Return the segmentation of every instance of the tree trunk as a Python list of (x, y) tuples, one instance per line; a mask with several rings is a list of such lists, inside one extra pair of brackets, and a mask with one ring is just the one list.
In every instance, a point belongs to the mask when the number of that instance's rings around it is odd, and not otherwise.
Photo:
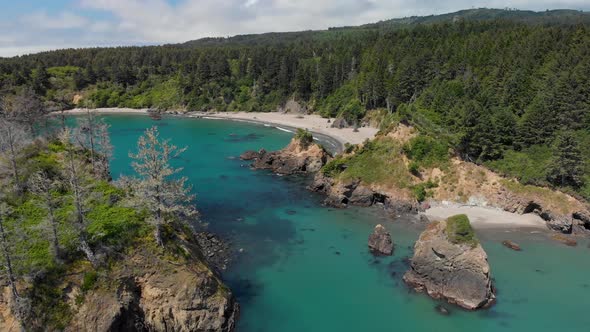
[(98, 266), (98, 262), (94, 253), (90, 247), (84, 235), (81, 235), (80, 238), (80, 247), (79, 245), (80, 250), (84, 253), (89, 261), (93, 267), (97, 267)]
[(158, 224), (155, 226), (154, 235), (155, 239), (157, 244), (158, 245), (162, 247), (164, 246), (163, 241), (161, 235), (161, 229), (160, 224)]
[(47, 202), (49, 209), (49, 214), (52, 231), (52, 245), (55, 256), (58, 261), (61, 257), (61, 254), (59, 246), (59, 242), (57, 228), (57, 221), (54, 214), (53, 208), (51, 204), (50, 198), (48, 198), (48, 202)]
[(11, 292), (15, 299), (19, 298), (19, 294), (16, 285), (16, 280), (13, 269), (11, 257), (8, 248), (6, 234), (4, 228), (4, 223), (2, 219), (0, 219), (0, 234), (2, 249), (5, 260), (5, 267), (7, 271), (8, 275), (9, 284), (11, 288)]

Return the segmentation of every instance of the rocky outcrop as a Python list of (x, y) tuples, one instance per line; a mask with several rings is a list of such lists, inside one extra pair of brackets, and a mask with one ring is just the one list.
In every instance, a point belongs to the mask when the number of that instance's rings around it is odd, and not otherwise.
[(546, 222), (547, 227), (552, 230), (560, 232), (566, 234), (571, 234), (573, 230), (574, 223), (572, 218), (567, 216), (554, 214), (550, 211), (545, 211), (539, 214)]
[[(155, 257), (144, 251), (140, 251), (127, 259), (124, 265), (116, 269), (116, 275), (111, 276), (112, 283), (111, 287), (101, 287), (87, 294), (83, 303), (78, 309), (66, 331), (233, 331), (239, 310), (231, 292), (226, 288), (215, 274), (204, 264), (202, 259), (192, 258), (183, 263), (174, 263), (165, 258)], [(188, 255), (200, 255), (195, 245), (183, 246)]]
[(374, 229), (373, 233), (369, 236), (368, 243), (369, 250), (376, 255), (384, 255), (388, 256), (393, 254), (393, 244), (390, 233), (379, 223)]
[(273, 152), (268, 152), (261, 150), (257, 153), (252, 151), (248, 151), (240, 156), (243, 160), (253, 160), (252, 167), (256, 169), (267, 169), (279, 174), (287, 175), (301, 173), (311, 173), (318, 172), (321, 168), (331, 158), (329, 154), (324, 148), (317, 144), (313, 143), (306, 143), (300, 139), (294, 138), (287, 147), (281, 150)]
[[(63, 303), (73, 315), (59, 330), (72, 331), (210, 331), (230, 332), (234, 330), (239, 313), (239, 307), (232, 293), (222, 282), (215, 271), (211, 269), (195, 236), (187, 231), (176, 230), (176, 240), (167, 243), (175, 250), (163, 253), (149, 245), (142, 245), (129, 251), (118, 259), (111, 261), (108, 269), (102, 268), (95, 270), (88, 264), (80, 264), (70, 268), (54, 291), (61, 292), (60, 298), (65, 299)], [(9, 310), (0, 310), (0, 331), (19, 331), (19, 325)], [(44, 319), (36, 314), (25, 321), (26, 330), (47, 330)], [(9, 308), (3, 299), (10, 299), (9, 293), (0, 294), (0, 308)], [(86, 277), (89, 273), (99, 276), (91, 286), (86, 285)], [(202, 233), (209, 243), (218, 238), (207, 233)], [(219, 250), (218, 246), (208, 245), (210, 250)]]
[(359, 181), (340, 181), (327, 176), (320, 172), (315, 175), (313, 182), (308, 187), (309, 190), (325, 194), (327, 196), (323, 203), (329, 206), (339, 208), (344, 208), (350, 205), (367, 207), (377, 204), (382, 204), (385, 210), (392, 215), (398, 215), (406, 213), (413, 213), (419, 211), (419, 204), (413, 199), (398, 196), (391, 192), (379, 192), (364, 184)]
[(432, 222), (421, 235), (414, 248), (414, 255), (411, 261), (410, 270), (406, 272), (403, 278), (408, 285), (417, 291), (424, 292), (436, 299), (444, 299), (452, 303), (469, 310), (474, 310), (487, 307), (493, 303), (495, 299), (490, 273), (490, 269), (487, 259), (487, 255), (479, 243), (452, 243), (446, 233), (447, 221)]
[(239, 158), (242, 160), (249, 161), (254, 160), (261, 157), (262, 155), (266, 154), (266, 150), (262, 149), (258, 151), (254, 151), (250, 150), (245, 152), (241, 154)]

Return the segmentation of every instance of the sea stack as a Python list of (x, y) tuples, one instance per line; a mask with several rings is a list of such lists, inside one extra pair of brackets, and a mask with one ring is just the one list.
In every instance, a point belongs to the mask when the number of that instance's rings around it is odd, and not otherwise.
[(376, 255), (384, 255), (388, 256), (393, 254), (393, 244), (390, 233), (379, 223), (375, 228), (373, 232), (369, 237), (368, 246), (371, 252)]
[(433, 298), (445, 300), (468, 310), (475, 310), (487, 307), (494, 303), (495, 297), (486, 253), (476, 238), (470, 225), (469, 220), (466, 215), (457, 215), (447, 219), (429, 224), (416, 243), (410, 268), (403, 277), (404, 281), (411, 287), (420, 292), (425, 292)]

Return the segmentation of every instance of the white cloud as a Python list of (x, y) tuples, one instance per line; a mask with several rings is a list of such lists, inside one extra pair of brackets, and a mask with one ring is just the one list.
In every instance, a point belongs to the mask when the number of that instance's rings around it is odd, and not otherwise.
[(44, 12), (38, 12), (26, 15), (21, 18), (21, 22), (29, 27), (34, 27), (34, 28), (51, 30), (52, 29), (73, 29), (82, 28), (89, 23), (88, 19), (71, 12), (64, 12), (60, 13), (56, 16), (51, 16)]
[[(72, 44), (82, 46), (175, 43), (204, 37), (266, 32), (320, 29), (337, 26), (363, 24), (396, 17), (436, 14), (474, 7), (513, 8), (540, 10), (556, 8), (590, 9), (589, 0), (568, 0), (564, 1), (550, 0), (488, 0), (476, 1), (458, 0), (450, 2), (443, 2), (436, 0), (182, 0), (172, 4), (164, 0), (78, 0), (76, 8), (53, 15), (42, 11), (22, 17), (14, 22), (2, 23), (16, 41), (0, 39), (0, 54), (8, 55), (20, 53), (19, 48), (23, 50), (37, 49), (44, 45), (54, 48)], [(102, 13), (99, 20), (93, 13)]]

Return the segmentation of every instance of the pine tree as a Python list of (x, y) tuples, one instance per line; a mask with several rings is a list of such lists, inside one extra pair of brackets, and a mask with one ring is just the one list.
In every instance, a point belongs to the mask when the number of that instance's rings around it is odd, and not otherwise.
[(564, 187), (567, 186), (571, 186), (575, 188), (579, 188), (583, 185), (584, 163), (579, 145), (573, 133), (568, 131), (562, 131), (557, 136), (553, 145), (553, 159), (550, 165), (548, 176), (548, 179), (552, 184)]

